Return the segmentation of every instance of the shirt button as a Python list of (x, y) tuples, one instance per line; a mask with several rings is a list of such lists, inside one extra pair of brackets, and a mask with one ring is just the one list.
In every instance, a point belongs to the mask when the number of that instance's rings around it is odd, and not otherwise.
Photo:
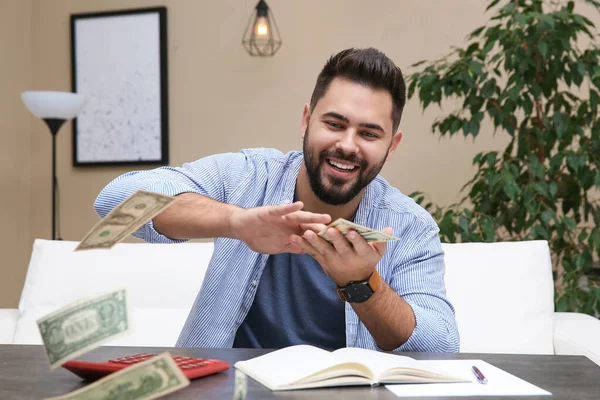
[(287, 199), (284, 199), (283, 202), (283, 204), (290, 204), (292, 203), (291, 200)]
[(254, 280), (251, 282), (251, 286), (253, 287), (256, 287), (258, 283), (256, 280)]

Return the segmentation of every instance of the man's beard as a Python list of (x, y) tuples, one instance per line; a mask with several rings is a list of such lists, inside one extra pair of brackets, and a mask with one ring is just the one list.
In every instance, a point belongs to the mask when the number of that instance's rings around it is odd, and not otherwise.
[[(303, 145), (304, 160), (310, 185), (312, 190), (319, 199), (325, 203), (332, 205), (342, 205), (346, 204), (356, 197), (377, 175), (382, 169), (389, 152), (389, 147), (384, 158), (378, 163), (369, 168), (367, 162), (358, 158), (355, 154), (344, 154), (341, 150), (337, 149), (331, 151), (327, 150), (323, 150), (319, 154), (315, 154), (313, 148), (308, 144), (309, 132), (307, 127), (304, 138)], [(358, 175), (354, 182), (339, 179), (329, 176), (328, 179), (330, 184), (327, 188), (323, 181), (322, 171), (327, 158), (334, 158), (340, 161), (345, 161), (359, 166)]]

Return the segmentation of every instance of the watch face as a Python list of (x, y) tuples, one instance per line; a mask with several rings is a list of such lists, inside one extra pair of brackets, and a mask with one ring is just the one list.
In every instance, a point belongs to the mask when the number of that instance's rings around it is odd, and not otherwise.
[(367, 300), (371, 297), (374, 292), (368, 284), (367, 282), (362, 282), (360, 283), (356, 283), (348, 285), (345, 289), (344, 293), (349, 302), (359, 303), (363, 302)]

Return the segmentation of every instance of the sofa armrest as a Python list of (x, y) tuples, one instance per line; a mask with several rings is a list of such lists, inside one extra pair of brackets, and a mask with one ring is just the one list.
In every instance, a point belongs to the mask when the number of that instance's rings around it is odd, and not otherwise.
[(15, 335), (16, 327), (18, 321), (20, 317), (20, 312), (16, 309), (0, 309), (0, 344), (13, 344)]
[(560, 355), (584, 355), (597, 364), (600, 365), (600, 332), (600, 320), (586, 314), (569, 312), (554, 312), (554, 346), (555, 354)]

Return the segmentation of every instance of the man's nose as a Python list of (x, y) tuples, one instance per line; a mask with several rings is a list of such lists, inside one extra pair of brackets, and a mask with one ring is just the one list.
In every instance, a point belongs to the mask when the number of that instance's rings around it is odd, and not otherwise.
[(355, 140), (356, 138), (355, 132), (351, 129), (349, 129), (341, 135), (336, 143), (336, 149), (340, 150), (346, 154), (354, 154), (358, 153), (358, 147)]

